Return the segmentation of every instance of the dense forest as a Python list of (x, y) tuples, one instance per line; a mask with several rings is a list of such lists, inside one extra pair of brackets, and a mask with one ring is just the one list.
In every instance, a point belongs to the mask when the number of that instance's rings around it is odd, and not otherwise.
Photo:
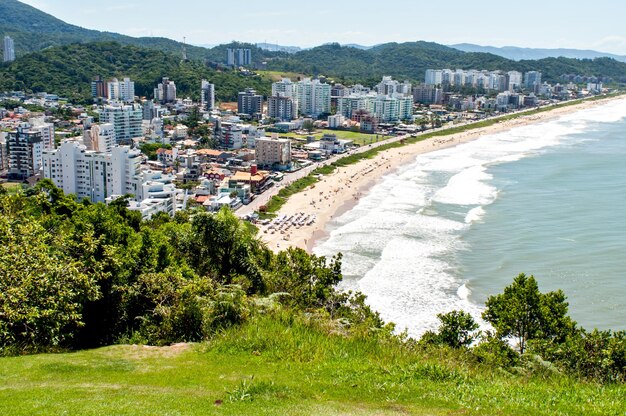
[(201, 80), (206, 78), (216, 85), (216, 99), (223, 101), (236, 100), (237, 93), (248, 87), (254, 88), (263, 94), (270, 94), (270, 82), (259, 76), (247, 75), (231, 70), (218, 71), (209, 67), (198, 61), (183, 62), (176, 56), (163, 52), (128, 45), (124, 46), (114, 42), (73, 44), (48, 49), (23, 56), (8, 65), (0, 66), (0, 90), (20, 90), (55, 93), (77, 102), (91, 102), (91, 82), (96, 75), (100, 75), (107, 79), (114, 77), (130, 77), (135, 83), (135, 93), (140, 96), (152, 97), (154, 89), (165, 75), (176, 83), (178, 96), (183, 98), (188, 96), (198, 102)]

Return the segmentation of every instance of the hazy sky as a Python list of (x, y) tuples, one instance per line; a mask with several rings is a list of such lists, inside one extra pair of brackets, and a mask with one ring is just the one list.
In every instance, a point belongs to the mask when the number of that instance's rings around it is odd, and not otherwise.
[(592, 49), (626, 55), (626, 3), (622, 0), (568, 1), (562, 0), (484, 1), (450, 0), (445, 1), (401, 0), (372, 1), (318, 0), (314, 2), (292, 2), (273, 0), (234, 0), (229, 1), (201, 0), (97, 0), (21, 0), (69, 23), (89, 28), (121, 33), (133, 36), (162, 36), (178, 40), (184, 37), (192, 44), (219, 44), (236, 40), (254, 43), (265, 42), (309, 47), (329, 42), (369, 45), (393, 41), (400, 42), (423, 40), (447, 44), (467, 42), (481, 45)]

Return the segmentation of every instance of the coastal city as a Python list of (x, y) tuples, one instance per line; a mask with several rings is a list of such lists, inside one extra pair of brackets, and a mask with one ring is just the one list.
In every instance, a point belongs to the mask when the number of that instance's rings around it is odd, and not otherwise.
[[(570, 77), (566, 83), (553, 85), (542, 81), (542, 73), (536, 72), (428, 69), (422, 83), (414, 84), (384, 76), (377, 85), (342, 85), (324, 77), (293, 79), (284, 77), (272, 83), (270, 96), (263, 96), (250, 87), (239, 93), (237, 103), (216, 102), (216, 91), (221, 87), (203, 79), (198, 87), (200, 102), (177, 95), (176, 80), (165, 77), (155, 86), (152, 97), (136, 97), (134, 83), (129, 77), (106, 79), (95, 73), (91, 85), (93, 105), (77, 105), (53, 93), (28, 94), (18, 91), (0, 93), (0, 102), (10, 103), (10, 107), (0, 107), (0, 174), (5, 180), (33, 184), (46, 177), (66, 193), (95, 202), (111, 202), (121, 197), (128, 197), (128, 209), (139, 211), (145, 220), (161, 211), (173, 216), (176, 211), (198, 206), (212, 212), (226, 206), (255, 222), (267, 209), (266, 203), (283, 186), (344, 155), (365, 150), (377, 145), (414, 137), (425, 132), (478, 121), (508, 113), (606, 92), (601, 81), (594, 77)], [(228, 49), (223, 64), (235, 71), (253, 72), (250, 49)], [(4, 62), (15, 60), (13, 39), (4, 36)], [(310, 224), (315, 218), (307, 213), (304, 222)], [(461, 94), (462, 89), (470, 89), (473, 94)]]
[(74, 0), (0, 0), (0, 415), (476, 415), (626, 415), (626, 162), (626, 3), (598, 0), (591, 8), (537, 0), (476, 8), (458, 0), (444, 4), (392, 0), (377, 8), (362, 2), (320, 0), (306, 8), (271, 0), (225, 4), (194, 0), (176, 4), (162, 0), (115, 0), (103, 3)]

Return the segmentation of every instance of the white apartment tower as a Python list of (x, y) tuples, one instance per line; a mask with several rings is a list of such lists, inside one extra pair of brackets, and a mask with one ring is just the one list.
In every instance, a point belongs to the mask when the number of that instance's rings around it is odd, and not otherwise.
[(11, 37), (7, 36), (4, 37), (3, 50), (3, 62), (7, 63), (15, 60), (15, 56), (14, 41)]
[(83, 141), (87, 150), (102, 152), (110, 152), (116, 143), (115, 137), (115, 130), (113, 124), (109, 123), (93, 125), (90, 129), (85, 130)]
[(318, 79), (311, 80), (310, 78), (306, 78), (296, 84), (296, 100), (298, 104), (299, 112), (304, 115), (316, 118), (323, 114), (329, 114), (331, 110), (331, 85), (325, 83), (321, 83)]
[(141, 178), (140, 174), (141, 152), (126, 146), (115, 146), (108, 152), (89, 151), (76, 141), (69, 140), (62, 143), (58, 149), (45, 151), (43, 155), (43, 176), (50, 179), (67, 194), (76, 194), (78, 199), (87, 198), (93, 202), (104, 202), (108, 196), (131, 194), (141, 199)]
[(213, 110), (215, 107), (215, 86), (206, 80), (201, 80), (201, 105), (204, 110), (209, 111)]
[(106, 105), (100, 114), (100, 121), (103, 123), (108, 123), (112, 124), (115, 131), (116, 143), (128, 143), (134, 138), (143, 136), (142, 124), (143, 112), (141, 106), (137, 104), (129, 105)]
[(121, 101), (128, 103), (132, 103), (135, 97), (135, 93), (134, 82), (128, 78), (124, 78), (123, 81), (119, 81), (115, 77), (113, 80), (107, 83), (107, 95), (110, 100), (114, 100)]
[(37, 118), (33, 118), (29, 120), (32, 130), (40, 132), (43, 146), (43, 150), (51, 150), (55, 148), (55, 129), (53, 123), (46, 123), (44, 117), (39, 117)]

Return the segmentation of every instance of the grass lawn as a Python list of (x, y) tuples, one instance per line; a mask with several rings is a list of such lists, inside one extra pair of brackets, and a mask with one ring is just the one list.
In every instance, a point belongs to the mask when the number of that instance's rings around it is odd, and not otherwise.
[[(311, 135), (315, 137), (316, 140), (320, 140), (324, 134), (335, 134), (338, 139), (347, 140), (352, 140), (357, 145), (364, 145), (374, 143), (388, 138), (392, 136), (387, 136), (342, 130), (316, 129)], [(305, 139), (309, 135), (304, 135), (293, 133), (281, 133), (278, 135), (293, 138), (298, 138)]]
[(11, 194), (18, 192), (18, 190), (22, 188), (22, 183), (9, 182), (5, 182), (0, 184), (3, 188), (7, 189), (10, 195)]
[(259, 74), (263, 78), (272, 81), (272, 82), (279, 81), (283, 78), (289, 78), (293, 81), (295, 81), (299, 78), (302, 79), (308, 77), (304, 74), (293, 72), (274, 71), (264, 70), (256, 70), (255, 72)]
[(425, 351), (393, 341), (378, 341), (366, 337), (338, 335), (325, 327), (283, 313), (279, 317), (260, 316), (250, 322), (224, 332), (208, 343), (157, 348), (140, 346), (115, 346), (71, 353), (0, 358), (0, 414), (7, 415), (195, 415), (381, 415), (414, 414), (443, 415), (553, 415), (558, 414), (623, 415), (626, 410), (626, 388), (623, 384), (602, 386), (578, 381), (556, 373), (519, 371), (510, 372), (481, 365), (464, 353), (443, 349)]

